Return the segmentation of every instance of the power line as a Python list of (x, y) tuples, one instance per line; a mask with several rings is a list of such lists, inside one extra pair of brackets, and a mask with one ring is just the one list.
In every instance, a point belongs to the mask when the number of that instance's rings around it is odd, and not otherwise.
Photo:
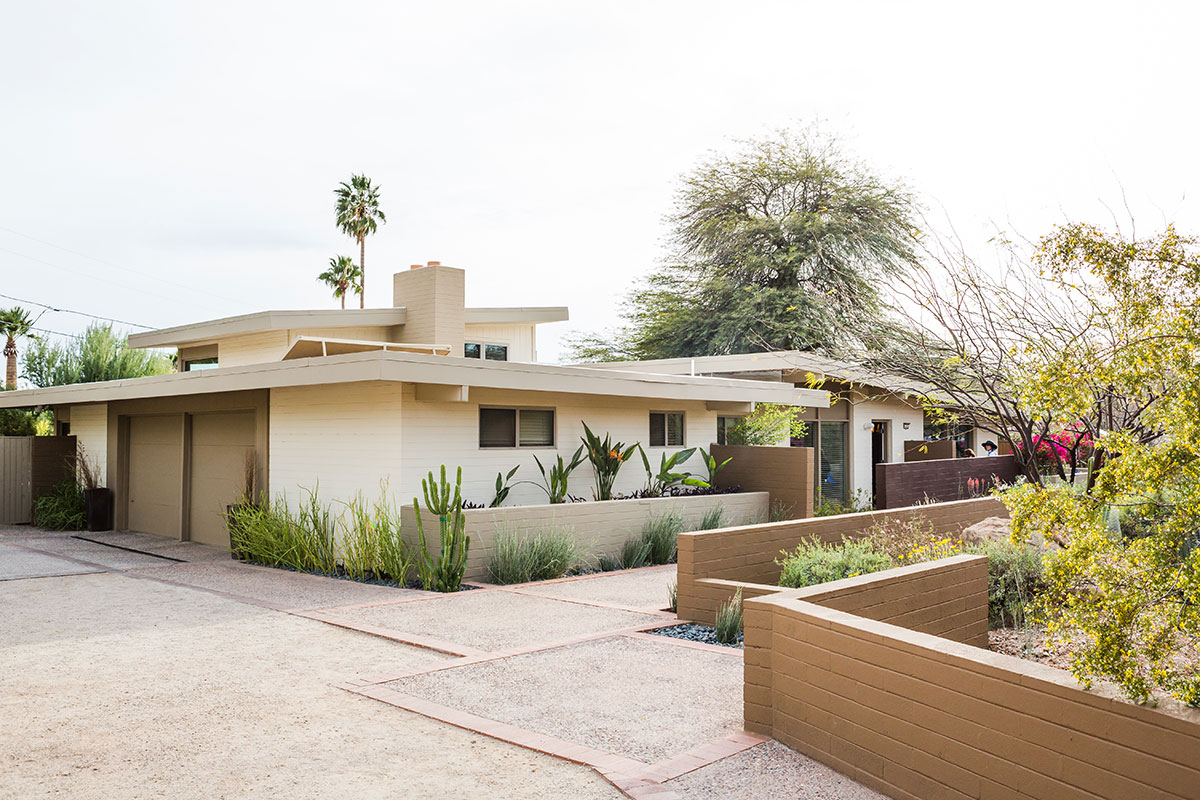
[(55, 307), (47, 304), (20, 298), (5, 294), (0, 293), (0, 297), (17, 302), (23, 303), (40, 307), (52, 312), (67, 313), (73, 314), (99, 320), (150, 330), (154, 330), (154, 327), (108, 317), (62, 308)]

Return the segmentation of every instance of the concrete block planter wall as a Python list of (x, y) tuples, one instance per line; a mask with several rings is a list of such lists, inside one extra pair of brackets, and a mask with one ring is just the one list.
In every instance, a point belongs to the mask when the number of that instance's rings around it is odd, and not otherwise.
[[(534, 505), (465, 510), (466, 532), (472, 538), (464, 578), (468, 580), (486, 580), (488, 565), (495, 547), (497, 530), (509, 529), (531, 534), (554, 526), (572, 527), (577, 541), (592, 559), (602, 554), (617, 556), (627, 538), (640, 533), (646, 520), (672, 512), (683, 514), (686, 529), (695, 527), (713, 507), (723, 506), (727, 524), (740, 525), (766, 518), (769, 508), (768, 492), (744, 492), (731, 494), (670, 497), (545, 505)], [(409, 504), (402, 508), (402, 536), (413, 545), (417, 542), (417, 529), (413, 506)], [(437, 520), (422, 509), (422, 519), (430, 546), (436, 546), (438, 533)]]

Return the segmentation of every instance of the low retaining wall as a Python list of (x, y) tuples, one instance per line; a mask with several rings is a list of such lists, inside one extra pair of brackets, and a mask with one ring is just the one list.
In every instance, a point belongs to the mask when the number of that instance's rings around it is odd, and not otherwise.
[[(1014, 455), (968, 458), (952, 458), (875, 464), (876, 506), (882, 509), (907, 507), (922, 502), (947, 502), (978, 496), (981, 491), (988, 491), (997, 484), (1010, 484), (1016, 480), (1019, 470)], [(974, 489), (970, 485), (971, 480), (979, 483)]]
[(738, 446), (713, 444), (709, 454), (719, 462), (732, 459), (717, 475), (716, 485), (723, 487), (737, 486), (746, 491), (768, 491), (772, 504), (781, 503), (791, 509), (790, 517), (796, 519), (813, 517), (814, 504), (814, 449), (785, 446), (766, 447), (762, 446)]
[(843, 537), (856, 538), (879, 522), (889, 519), (925, 518), (940, 534), (954, 535), (966, 527), (989, 517), (1008, 516), (1003, 504), (994, 497), (918, 506), (909, 508), (822, 517), (680, 534), (677, 595), (677, 613), (681, 619), (712, 625), (716, 609), (741, 586), (744, 598), (777, 592), (780, 567), (774, 562), (782, 550), (792, 550), (801, 542), (815, 537), (827, 542), (839, 542)]
[[(471, 538), (465, 573), (466, 580), (487, 580), (488, 566), (495, 549), (497, 531), (506, 529), (528, 534), (559, 526), (572, 528), (576, 539), (592, 558), (602, 555), (618, 556), (626, 539), (640, 532), (646, 520), (672, 512), (682, 513), (686, 528), (697, 526), (712, 508), (722, 505), (728, 522), (742, 522), (767, 518), (769, 503), (767, 492), (742, 492), (730, 494), (670, 497), (544, 505), (518, 506), (465, 510), (466, 532)], [(414, 545), (418, 540), (414, 510), (411, 505), (402, 508), (402, 536)], [(431, 547), (437, 542), (438, 521), (422, 509), (422, 520)]]
[(1200, 711), (1172, 703), (1156, 708), (1134, 705), (1102, 689), (1086, 691), (1065, 671), (961, 643), (980, 640), (970, 631), (987, 625), (986, 558), (962, 556), (854, 578), (854, 592), (842, 581), (802, 590), (788, 590), (745, 602), (745, 724), (748, 731), (768, 735), (895, 799), (922, 800), (929, 798), (1193, 798), (1200, 787)]

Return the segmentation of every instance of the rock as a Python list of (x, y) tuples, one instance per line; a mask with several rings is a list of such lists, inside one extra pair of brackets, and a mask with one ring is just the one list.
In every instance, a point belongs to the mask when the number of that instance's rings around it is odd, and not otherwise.
[(960, 537), (964, 543), (977, 544), (987, 542), (998, 542), (1007, 541), (1011, 534), (1011, 523), (1008, 518), (1000, 517), (989, 517), (962, 530)]

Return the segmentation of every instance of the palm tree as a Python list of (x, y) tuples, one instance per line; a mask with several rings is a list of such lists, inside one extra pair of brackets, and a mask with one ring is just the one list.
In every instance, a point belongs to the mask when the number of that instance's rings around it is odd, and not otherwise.
[(26, 310), (19, 307), (15, 307), (6, 311), (0, 312), (0, 335), (6, 337), (6, 343), (3, 352), (7, 359), (5, 389), (12, 390), (17, 389), (17, 357), (18, 351), (16, 343), (17, 338), (28, 336), (32, 328), (34, 321)]
[(360, 267), (354, 263), (350, 256), (336, 256), (329, 259), (329, 268), (318, 276), (318, 280), (323, 282), (332, 289), (334, 297), (341, 299), (341, 307), (345, 310), (345, 296), (348, 291), (353, 291), (362, 294), (362, 273)]
[(379, 186), (373, 186), (366, 175), (353, 175), (348, 183), (343, 181), (336, 190), (336, 223), (344, 233), (354, 238), (360, 247), (360, 308), (365, 307), (365, 238), (376, 232), (378, 223), (386, 223), (386, 217), (379, 207)]

